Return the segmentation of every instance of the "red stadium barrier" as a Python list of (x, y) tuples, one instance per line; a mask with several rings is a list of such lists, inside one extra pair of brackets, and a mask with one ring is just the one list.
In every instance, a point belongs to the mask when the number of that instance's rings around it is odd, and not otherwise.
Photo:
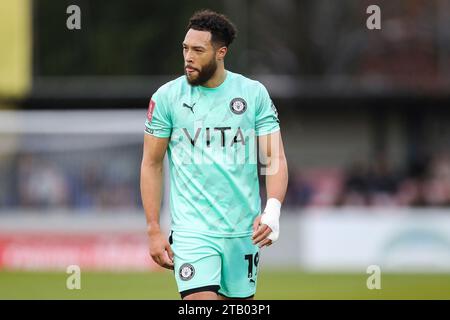
[(83, 270), (135, 271), (157, 270), (161, 268), (153, 262), (148, 252), (148, 245), (146, 237), (130, 233), (110, 234), (73, 234), (53, 233), (49, 234), (25, 233), (4, 234), (0, 235), (0, 269), (17, 270), (65, 270), (70, 265), (77, 265)]

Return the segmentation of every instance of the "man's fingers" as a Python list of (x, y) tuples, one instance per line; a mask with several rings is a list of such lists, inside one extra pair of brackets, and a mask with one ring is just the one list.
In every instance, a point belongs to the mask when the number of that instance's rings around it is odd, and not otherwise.
[(174, 254), (169, 244), (167, 244), (166, 248), (167, 254), (163, 253), (164, 266), (165, 268), (173, 270), (174, 268), (174, 261), (173, 263)]
[(162, 267), (173, 270), (174, 266), (174, 253), (168, 241), (160, 234), (157, 234), (150, 237), (150, 254), (155, 263)]
[(172, 270), (174, 269), (174, 265), (172, 261), (167, 257), (166, 257), (163, 262), (162, 267)]
[(160, 266), (168, 269), (172, 269), (173, 271), (173, 265), (174, 267), (173, 261), (167, 256), (169, 255), (164, 252), (161, 253), (152, 255), (153, 260)]
[(172, 262), (174, 258), (174, 254), (172, 249), (171, 248), (170, 244), (167, 244), (166, 247), (167, 252), (169, 257)]
[(151, 254), (151, 256), (155, 263), (156, 263), (161, 266), (162, 266), (162, 262), (161, 259), (160, 254)]
[(261, 218), (261, 215), (260, 215), (256, 218), (255, 219), (253, 225), (253, 232), (254, 234), (257, 230), (259, 226)]
[(259, 245), (260, 249), (261, 248), (265, 246), (270, 246), (272, 244), (272, 240), (270, 239), (264, 239)]
[(253, 240), (260, 236), (268, 227), (267, 225), (263, 224), (264, 225), (260, 225), (256, 232), (253, 234), (252, 238)]
[(263, 225), (266, 227), (262, 233), (258, 236), (255, 238), (254, 238), (253, 242), (254, 244), (258, 244), (261, 241), (267, 238), (267, 237), (272, 231), (267, 225)]

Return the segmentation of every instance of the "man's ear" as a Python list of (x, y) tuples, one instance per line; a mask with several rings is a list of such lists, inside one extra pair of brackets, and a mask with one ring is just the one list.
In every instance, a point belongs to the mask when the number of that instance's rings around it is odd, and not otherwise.
[(227, 47), (223, 46), (224, 47), (221, 47), (217, 50), (216, 55), (217, 60), (224, 60), (224, 58), (227, 52)]

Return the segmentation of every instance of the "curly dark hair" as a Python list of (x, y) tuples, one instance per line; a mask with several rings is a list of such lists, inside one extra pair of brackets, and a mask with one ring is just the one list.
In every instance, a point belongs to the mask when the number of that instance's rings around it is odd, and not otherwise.
[(237, 30), (233, 23), (224, 15), (213, 11), (208, 9), (196, 11), (190, 19), (186, 30), (192, 29), (200, 31), (207, 31), (211, 32), (211, 42), (214, 44), (228, 47), (232, 43), (236, 36)]

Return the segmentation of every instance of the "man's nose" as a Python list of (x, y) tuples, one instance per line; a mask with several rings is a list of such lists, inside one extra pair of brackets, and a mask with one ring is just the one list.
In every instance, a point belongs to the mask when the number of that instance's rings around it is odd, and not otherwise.
[(190, 63), (192, 63), (193, 62), (192, 55), (190, 52), (191, 51), (188, 51), (185, 56), (185, 62)]

